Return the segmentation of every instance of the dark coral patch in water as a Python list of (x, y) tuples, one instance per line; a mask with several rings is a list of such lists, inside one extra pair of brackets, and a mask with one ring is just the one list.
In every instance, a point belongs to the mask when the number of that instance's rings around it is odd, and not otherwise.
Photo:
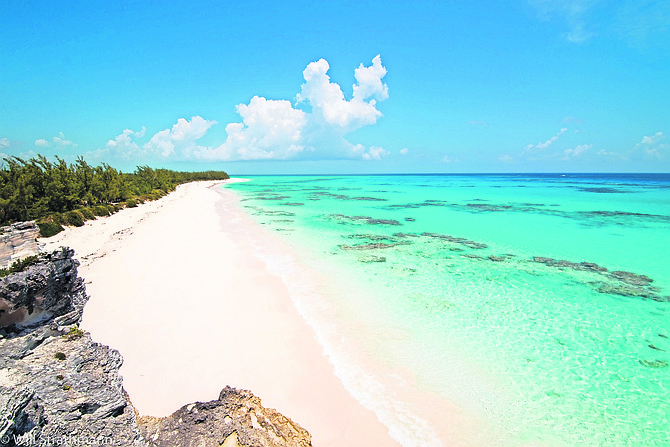
[(669, 365), (668, 361), (664, 360), (639, 360), (639, 362), (643, 365), (647, 367), (654, 368), (664, 368), (669, 366)]
[(329, 216), (331, 219), (340, 220), (361, 221), (366, 224), (373, 225), (390, 225), (397, 226), (402, 225), (399, 221), (390, 219), (378, 219), (367, 216), (349, 216), (341, 214), (333, 214)]
[(474, 249), (483, 249), (489, 247), (485, 244), (472, 241), (468, 240), (464, 238), (445, 235), (434, 233), (425, 232), (420, 235), (424, 236), (436, 238), (450, 242), (460, 244), (468, 247)]
[(317, 199), (323, 197), (325, 197), (340, 200), (346, 200), (367, 201), (387, 201), (387, 199), (372, 197), (353, 197), (341, 194), (336, 194), (325, 192), (317, 192), (311, 194), (311, 199)]

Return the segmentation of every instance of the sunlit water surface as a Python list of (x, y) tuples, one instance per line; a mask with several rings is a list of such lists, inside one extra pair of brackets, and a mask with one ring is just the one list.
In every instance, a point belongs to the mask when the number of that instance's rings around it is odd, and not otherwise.
[(423, 419), (412, 417), (391, 381), (380, 380), (379, 388), (366, 381), (375, 374), (351, 363), (354, 349), (399, 375), (410, 373), (419, 389), (432, 393), (468, 411), (483, 414), (500, 445), (663, 446), (670, 444), (670, 175), (387, 175), (379, 176), (261, 176), (227, 186), (240, 194), (243, 206), (256, 220), (317, 262), (311, 267), (323, 270), (344, 288), (355, 286), (358, 293), (323, 294), (317, 298), (336, 310), (337, 318), (320, 322), (313, 293), (296, 300), (351, 393), (390, 426), (392, 435), (405, 446), (439, 444), (417, 428)]

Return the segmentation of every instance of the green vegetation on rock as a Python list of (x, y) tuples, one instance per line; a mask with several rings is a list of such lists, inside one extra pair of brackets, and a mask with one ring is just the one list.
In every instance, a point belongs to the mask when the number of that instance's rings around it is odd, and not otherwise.
[(39, 258), (36, 256), (29, 256), (21, 260), (18, 260), (11, 264), (10, 268), (4, 269), (0, 269), (0, 277), (4, 277), (9, 275), (15, 273), (21, 272), (25, 270), (31, 265), (35, 264)]

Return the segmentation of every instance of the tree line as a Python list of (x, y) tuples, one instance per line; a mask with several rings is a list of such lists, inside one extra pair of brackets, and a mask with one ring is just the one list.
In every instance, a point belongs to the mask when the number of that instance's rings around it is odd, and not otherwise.
[(148, 166), (138, 166), (133, 173), (124, 173), (104, 163), (98, 166), (91, 166), (80, 155), (72, 165), (57, 157), (54, 163), (41, 154), (27, 161), (14, 156), (4, 158), (0, 164), (0, 226), (20, 221), (36, 220), (42, 236), (48, 237), (62, 230), (62, 225), (82, 225), (85, 220), (110, 214), (128, 206), (132, 207), (147, 200), (155, 200), (174, 190), (177, 185), (192, 181), (229, 179), (228, 173), (221, 171), (183, 172), (164, 169), (154, 169)]

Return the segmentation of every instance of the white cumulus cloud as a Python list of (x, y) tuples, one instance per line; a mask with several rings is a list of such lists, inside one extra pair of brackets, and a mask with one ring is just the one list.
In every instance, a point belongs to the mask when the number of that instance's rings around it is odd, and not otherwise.
[(141, 150), (137, 143), (134, 140), (134, 138), (141, 138), (144, 134), (147, 128), (143, 127), (138, 133), (129, 129), (125, 129), (121, 134), (115, 137), (115, 139), (108, 141), (105, 147), (112, 154), (128, 159), (140, 152)]
[(361, 158), (365, 160), (381, 160), (385, 156), (389, 155), (389, 151), (377, 146), (372, 146), (366, 151), (362, 151)]
[(570, 160), (579, 157), (588, 150), (592, 148), (592, 144), (582, 144), (572, 148), (565, 149), (563, 153), (563, 160)]
[(340, 159), (379, 160), (390, 154), (387, 150), (377, 146), (368, 147), (350, 142), (344, 137), (350, 132), (363, 126), (374, 124), (383, 115), (377, 108), (377, 102), (388, 98), (388, 87), (382, 81), (387, 72), (379, 55), (373, 58), (371, 66), (360, 65), (354, 72), (356, 82), (353, 86), (351, 99), (347, 99), (339, 85), (331, 81), (327, 73), (330, 68), (328, 62), (323, 59), (308, 64), (303, 73), (304, 81), (294, 103), (288, 100), (276, 100), (255, 96), (246, 104), (237, 104), (236, 109), (242, 121), (226, 124), (227, 139), (219, 144), (202, 145), (197, 142), (218, 122), (197, 116), (190, 119), (181, 118), (172, 127), (157, 132), (141, 147), (136, 140), (145, 134), (145, 128), (138, 132), (127, 129), (107, 143), (106, 147), (96, 152), (94, 156), (99, 157), (108, 154), (127, 159), (132, 157), (186, 160), (226, 161), (247, 160)]
[[(344, 135), (363, 126), (375, 124), (382, 114), (376, 107), (377, 102), (388, 98), (388, 87), (381, 81), (387, 72), (378, 54), (369, 66), (359, 65), (354, 74), (357, 82), (353, 86), (351, 99), (347, 100), (339, 85), (331, 81), (327, 73), (330, 67), (327, 61), (323, 59), (308, 64), (303, 73), (304, 82), (296, 98), (297, 102), (294, 106), (289, 100), (274, 100), (254, 96), (248, 104), (239, 104), (236, 109), (243, 121), (226, 125), (227, 140), (217, 147), (200, 147), (193, 151), (193, 158), (212, 160), (253, 160), (324, 159), (345, 158), (369, 160), (379, 160), (388, 155), (388, 151), (375, 146), (369, 148), (347, 141)], [(311, 110), (305, 111), (299, 106), (310, 106)]]
[(650, 136), (643, 136), (642, 140), (635, 146), (634, 152), (641, 152), (649, 158), (656, 159), (661, 159), (665, 157), (669, 145), (663, 140), (667, 137), (660, 131), (655, 134)]
[(58, 136), (55, 137), (54, 136), (52, 140), (56, 148), (66, 148), (70, 146), (75, 146), (71, 140), (67, 140), (63, 132), (59, 132)]
[(78, 146), (71, 140), (67, 140), (63, 132), (59, 132), (57, 136), (54, 137), (49, 141), (45, 139), (40, 139), (36, 140), (34, 144), (39, 147), (49, 148), (53, 147), (57, 149), (66, 149), (71, 147), (74, 148)]
[(242, 104), (238, 105), (236, 109), (243, 119), (243, 123), (231, 123), (226, 126), (227, 138), (223, 144), (216, 148), (201, 148), (193, 153), (196, 158), (220, 160), (248, 160), (271, 159), (285, 159), (295, 157), (306, 149), (303, 140), (303, 133), (307, 120), (306, 113), (293, 107), (289, 101), (283, 100), (268, 100), (262, 97), (254, 96), (248, 105)]
[(330, 67), (327, 61), (323, 59), (310, 63), (303, 72), (303, 76), (306, 82), (301, 86), (301, 91), (297, 96), (298, 103), (307, 102), (312, 106), (313, 119), (318, 121), (322, 120), (329, 125), (338, 126), (348, 132), (366, 125), (374, 124), (382, 114), (376, 107), (376, 99), (383, 100), (388, 97), (388, 87), (381, 81), (387, 71), (382, 65), (380, 55), (374, 58), (370, 67), (366, 67), (361, 64), (355, 71), (355, 77), (358, 83), (353, 86), (353, 96), (352, 100), (346, 100), (343, 92), (338, 84), (331, 82), (327, 73)]
[(166, 158), (176, 154), (180, 154), (184, 155), (188, 158), (191, 154), (196, 153), (203, 148), (197, 146), (196, 141), (204, 136), (209, 128), (217, 122), (215, 121), (210, 121), (198, 116), (193, 116), (190, 121), (183, 118), (178, 119), (177, 123), (173, 125), (171, 129), (167, 129), (160, 131), (153, 136), (143, 147), (146, 152)]

